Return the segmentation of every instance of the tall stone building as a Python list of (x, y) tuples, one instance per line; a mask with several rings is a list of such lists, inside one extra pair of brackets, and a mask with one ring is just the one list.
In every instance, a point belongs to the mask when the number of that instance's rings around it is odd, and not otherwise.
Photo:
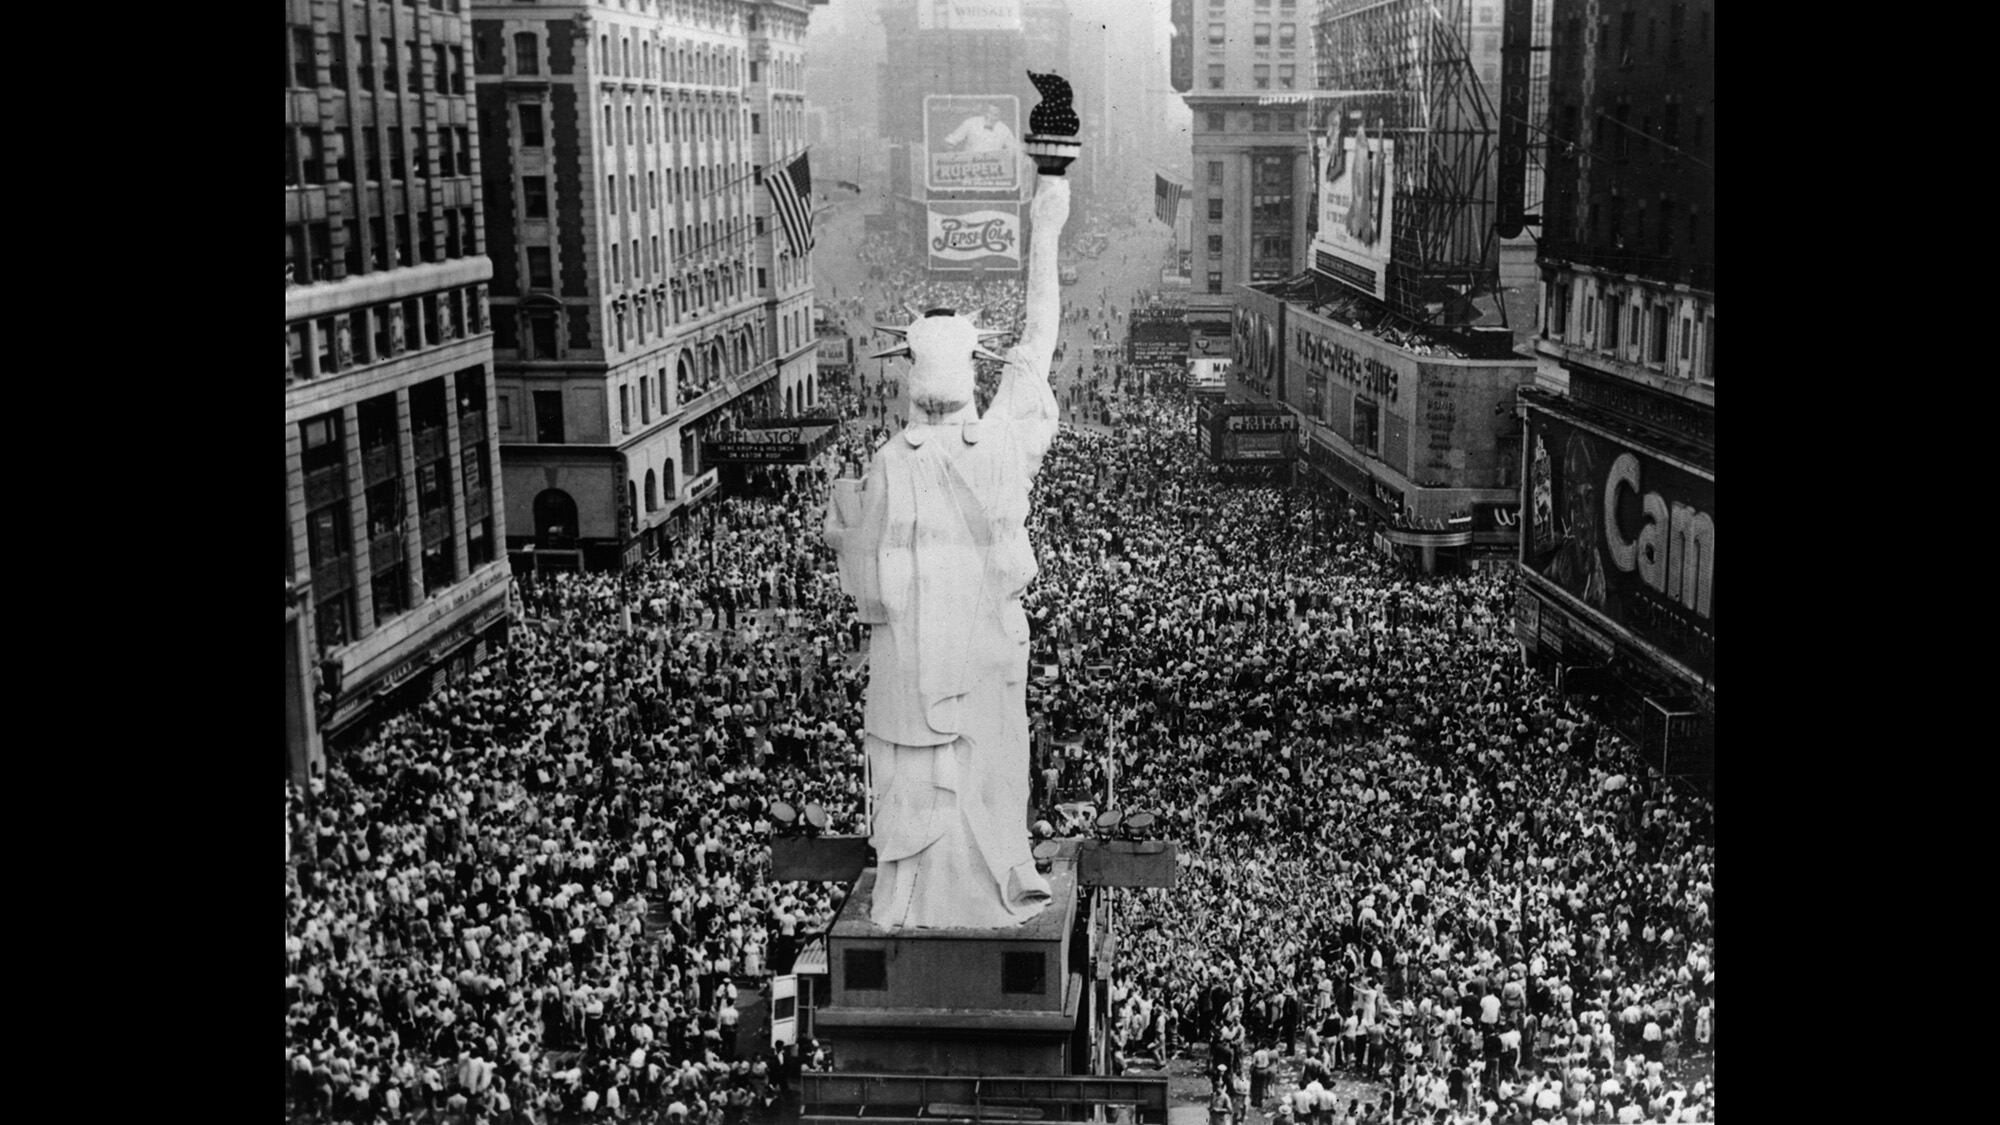
[(1314, 88), (1311, 0), (1196, 0), (1192, 9), (1193, 89), (1183, 96), (1193, 114), (1191, 208), (1192, 287), (1186, 313), (1191, 332), (1200, 337), (1228, 338), (1239, 284), (1280, 281), (1305, 269), (1314, 173), (1308, 134), (1312, 126), (1311, 102), (1285, 101), (1283, 96)]
[(287, 712), (288, 772), (301, 776), (319, 755), (321, 735), (340, 739), (385, 707), (423, 696), (440, 679), (464, 674), (506, 626), (507, 564), (500, 547), (506, 534), (493, 410), (494, 388), (477, 148), (467, 67), (470, 25), (460, 0), (391, 4), (288, 0), (286, 91), (286, 288)]
[(1543, 309), (1535, 346), (1542, 366), (1539, 390), (1522, 395), (1527, 428), (1517, 635), (1535, 659), (1555, 671), (1566, 689), (1598, 696), (1612, 716), (1669, 772), (1700, 776), (1712, 771), (1715, 639), (1715, 158), (1713, 5), (1702, 0), (1554, 0), (1548, 89), (1546, 222), (1540, 250)]
[(477, 76), (485, 206), (492, 242), (498, 422), (517, 566), (539, 570), (617, 567), (672, 548), (686, 512), (718, 491), (721, 473), (703, 463), (701, 445), (750, 418), (800, 410), (817, 402), (810, 261), (791, 247), (773, 220), (759, 175), (805, 149), (803, 58), (809, 5), (801, 0), (565, 0), (545, 3), (480, 0), (475, 4), (473, 66)]

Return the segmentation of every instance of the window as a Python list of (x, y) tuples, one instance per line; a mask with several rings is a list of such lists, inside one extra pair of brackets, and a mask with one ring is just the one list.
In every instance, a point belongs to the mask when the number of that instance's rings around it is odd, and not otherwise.
[(1603, 338), (1601, 346), (1607, 350), (1616, 350), (1619, 344), (1620, 312), (1614, 296), (1606, 306), (1603, 318)]
[(562, 393), (558, 391), (532, 391), (536, 431), (535, 440), (540, 443), (559, 444), (564, 442)]
[[(1258, 89), (1266, 89), (1270, 88), (1271, 68), (1268, 64), (1254, 64), (1253, 69), (1253, 86)], [(1261, 131), (1268, 131), (1269, 114), (1258, 114), (1253, 116), (1253, 129), (1256, 128), (1256, 123), (1261, 121), (1264, 127)]]
[(1012, 994), (1044, 994), (1047, 986), (1046, 956), (1038, 951), (1003, 951), (1001, 955), (1001, 992)]
[(380, 42), (380, 56), (384, 88), (391, 92), (401, 92), (401, 74), (395, 65), (394, 45), (392, 39), (382, 38)]
[[(527, 358), (542, 359), (558, 359), (558, 321), (556, 311), (549, 309), (536, 309), (525, 314), (532, 354)], [(555, 417), (560, 420), (559, 409)]]
[(846, 989), (858, 991), (877, 991), (886, 989), (886, 955), (883, 949), (849, 949), (844, 952), (844, 985)]
[(515, 70), (518, 75), (530, 76), (539, 74), (539, 49), (538, 38), (534, 33), (522, 32), (514, 35)]
[(365, 89), (373, 88), (375, 71), (373, 60), (372, 42), (365, 36), (355, 36), (357, 68), (360, 86)]
[(1279, 26), (1278, 45), (1280, 49), (1288, 50), (1296, 48), (1296, 33), (1297, 29), (1295, 24), (1283, 24)]
[[(1270, 132), (1271, 115), (1267, 113), (1252, 113), (1252, 132)], [(1259, 79), (1261, 83), (1268, 84), (1268, 79)], [(1268, 67), (1261, 67), (1257, 69), (1268, 71)]]
[(1213, 47), (1220, 47), (1226, 44), (1226, 24), (1222, 22), (1210, 22), (1208, 26), (1208, 44)]
[(314, 33), (311, 28), (289, 28), (288, 75), (288, 86), (310, 88), (316, 86), (316, 67)]
[(1212, 198), (1207, 201), (1207, 217), (1209, 222), (1221, 222), (1223, 218), (1223, 200), (1219, 198)]
[(1666, 362), (1669, 342), (1670, 310), (1665, 304), (1655, 304), (1652, 309), (1652, 321), (1649, 339), (1650, 363), (1661, 364)]
[(523, 147), (540, 148), (545, 145), (544, 136), (542, 108), (539, 104), (524, 104), (518, 107), (520, 127), (521, 143)]
[(1679, 323), (1679, 359), (1684, 362), (1691, 358), (1691, 347), (1693, 331), (1692, 326), (1693, 321), (1684, 317)]
[(1296, 82), (1296, 66), (1291, 64), (1281, 64), (1278, 68), (1278, 83), (1280, 89), (1294, 89)]
[(1220, 257), (1223, 250), (1223, 236), (1219, 234), (1212, 234), (1207, 236), (1207, 244), (1209, 256), (1214, 257)]
[(1208, 88), (1213, 89), (1223, 89), (1225, 80), (1225, 68), (1223, 64), (1216, 63), (1208, 65)]
[(1211, 132), (1226, 132), (1226, 115), (1221, 112), (1209, 112), (1207, 116), (1207, 130)]
[(629, 433), (632, 427), (631, 422), (631, 389), (629, 385), (620, 385), (619, 390), (619, 403), (621, 431)]
[(432, 596), (451, 584), (454, 580), (452, 538), (448, 535), (436, 543), (423, 547), (422, 562), (425, 596)]
[(527, 261), (528, 285), (530, 289), (549, 290), (553, 289), (552, 254), (550, 248), (543, 246), (531, 246), (526, 249)]
[(1378, 404), (1356, 396), (1354, 405), (1351, 439), (1356, 447), (1370, 453), (1379, 453), (1379, 441), (1380, 433), (1379, 418), (1380, 410)]
[(1218, 271), (1210, 271), (1208, 274), (1208, 292), (1212, 294), (1218, 294), (1222, 292), (1222, 274)]
[(1271, 44), (1272, 25), (1268, 23), (1258, 23), (1253, 26), (1253, 46), (1268, 48)]

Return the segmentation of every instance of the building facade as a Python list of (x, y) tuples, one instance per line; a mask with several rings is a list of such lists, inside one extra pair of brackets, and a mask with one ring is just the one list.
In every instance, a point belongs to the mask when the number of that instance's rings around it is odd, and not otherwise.
[(1252, 394), (1287, 406), (1298, 419), (1299, 453), (1306, 482), (1326, 489), (1369, 527), (1378, 549), (1425, 573), (1458, 571), (1510, 559), (1516, 547), (1520, 426), (1514, 415), (1517, 393), (1535, 381), (1535, 361), (1514, 353), (1509, 332), (1428, 335), (1369, 322), (1375, 311), (1329, 282), (1309, 275), (1285, 282), (1241, 287), (1233, 322), (1237, 379)]
[(1306, 267), (1314, 184), (1311, 147), (1312, 103), (1303, 97), (1287, 98), (1315, 87), (1311, 0), (1193, 0), (1192, 89), (1183, 97), (1192, 113), (1192, 169), (1194, 181), (1189, 190), (1192, 283), (1186, 310), (1190, 328), (1198, 337), (1229, 338), (1238, 286), (1275, 281), (1295, 275)]
[(424, 694), (439, 680), (469, 671), (507, 626), (506, 523), (493, 412), (494, 382), (479, 174), (467, 63), (470, 23), (457, 0), (412, 4), (289, 0), (287, 10), (286, 169), (287, 279), (286, 300), (287, 680), (288, 769), (296, 774), (318, 758), (320, 735), (339, 740), (384, 706)]
[(1546, 226), (1541, 248), (1542, 315), (1535, 347), (1543, 369), (1536, 389), (1523, 395), (1526, 430), (1517, 631), (1523, 645), (1574, 689), (1599, 696), (1613, 716), (1670, 772), (1704, 775), (1712, 768), (1715, 620), (1714, 404), (1715, 394), (1713, 5), (1702, 0), (1555, 0), (1551, 21)]
[(776, 232), (759, 179), (766, 166), (804, 148), (803, 58), (807, 3), (771, 0), (573, 0), (545, 3), (478, 0), (473, 31), (486, 212), (491, 238), (496, 403), (516, 567), (538, 570), (617, 567), (671, 549), (687, 509), (719, 491), (720, 473), (702, 463), (701, 445), (749, 417), (779, 413), (787, 397), (813, 399), (810, 263)]

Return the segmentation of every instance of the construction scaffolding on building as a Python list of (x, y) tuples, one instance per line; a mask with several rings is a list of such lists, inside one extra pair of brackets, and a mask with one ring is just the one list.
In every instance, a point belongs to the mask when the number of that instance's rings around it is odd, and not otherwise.
[(1471, 8), (1469, 0), (1328, 0), (1315, 26), (1320, 86), (1352, 92), (1318, 101), (1316, 136), (1339, 135), (1342, 117), (1357, 118), (1370, 136), (1393, 139), (1395, 149), (1389, 262), (1382, 300), (1393, 312), (1425, 326), (1444, 327), (1467, 324), (1481, 315), (1476, 299), (1494, 294), (1498, 279), (1494, 224), (1497, 109), (1479, 79), (1470, 56)]

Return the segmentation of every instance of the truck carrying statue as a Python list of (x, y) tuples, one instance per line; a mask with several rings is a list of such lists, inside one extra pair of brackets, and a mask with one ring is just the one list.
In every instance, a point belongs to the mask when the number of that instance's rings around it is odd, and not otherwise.
[[(985, 350), (983, 342), (1005, 334), (947, 308), (932, 308), (903, 328), (882, 327), (904, 343), (879, 355), (908, 358), (909, 424), (875, 451), (862, 480), (836, 480), (824, 530), (861, 621), (871, 626), (863, 726), (873, 791), (871, 838), (878, 868), (870, 921), (885, 928), (1015, 928), (1042, 911), (1052, 892), (1031, 857), (1027, 823), (1030, 743), (1026, 709), (1029, 632), (1020, 597), (1038, 570), (1026, 529), (1031, 485), (1058, 426), (1058, 410), (1048, 377), (1060, 329), (1058, 239), (1071, 209), (1066, 167), (1080, 151), (1067, 82), (1054, 75), (1029, 75), (1044, 97), (1031, 116), (1026, 147), (1038, 166), (1028, 250), (1024, 325), (1018, 342), (1004, 357)], [(975, 404), (977, 359), (1004, 362), (999, 387), (983, 415)]]

